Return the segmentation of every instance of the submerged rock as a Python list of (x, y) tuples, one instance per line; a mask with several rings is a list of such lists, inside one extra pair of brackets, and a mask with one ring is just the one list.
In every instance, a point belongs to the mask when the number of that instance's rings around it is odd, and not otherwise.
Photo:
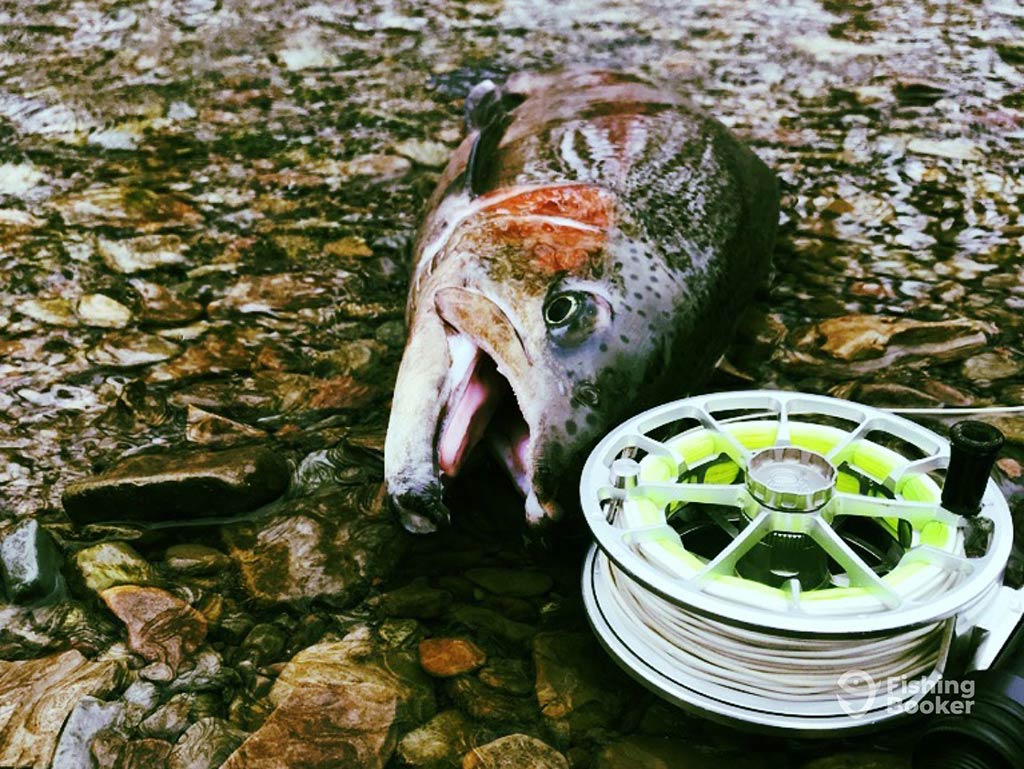
[(110, 610), (127, 626), (129, 647), (150, 662), (161, 662), (175, 671), (185, 658), (197, 649), (205, 638), (207, 627), (206, 620), (199, 612), (166, 591), (152, 587), (120, 586), (107, 589), (100, 594)]
[(231, 559), (219, 550), (200, 544), (179, 544), (167, 548), (164, 555), (164, 562), (169, 569), (179, 574), (192, 576), (214, 574), (229, 568), (232, 564)]
[(65, 511), (76, 524), (112, 520), (150, 520), (189, 519), (210, 516), (227, 516), (254, 509), (280, 496), (287, 487), (290, 472), (287, 463), (278, 453), (262, 447), (247, 447), (218, 452), (136, 455), (123, 460), (100, 476), (70, 484), (65, 488), (62, 499)]
[(523, 734), (511, 734), (475, 748), (466, 754), (462, 763), (462, 769), (569, 769), (569, 763), (563, 755), (539, 739)]
[(63, 724), (69, 714), (84, 696), (102, 697), (110, 694), (120, 686), (123, 670), (121, 664), (115, 660), (89, 661), (79, 652), (73, 650), (33, 660), (13, 662), (0, 662), (0, 766), (31, 767), (35, 769), (47, 769), (51, 764), (59, 734), (55, 725)]
[(446, 710), (434, 716), (430, 721), (405, 735), (398, 744), (397, 755), (405, 765), (427, 769), (440, 769), (457, 765), (465, 753), (477, 744), (475, 737), (482, 730), (471, 722), (458, 710)]
[(262, 430), (232, 420), (189, 404), (187, 408), (186, 423), (186, 439), (190, 442), (208, 446), (227, 446), (266, 438), (267, 434)]
[(96, 365), (116, 368), (131, 368), (148, 365), (171, 359), (180, 353), (181, 349), (178, 345), (159, 336), (136, 331), (118, 332), (107, 335), (100, 344), (88, 351), (87, 356)]
[(0, 547), (0, 571), (7, 596), (11, 601), (22, 603), (38, 601), (59, 593), (63, 587), (63, 579), (60, 572), (61, 557), (56, 544), (51, 536), (34, 518), (21, 523), (3, 537)]
[(180, 325), (192, 322), (203, 314), (203, 306), (197, 302), (181, 298), (164, 286), (138, 278), (130, 280), (130, 285), (138, 295), (141, 306), (141, 319), (143, 323), (164, 326)]
[(362, 626), (340, 641), (321, 643), (299, 653), (283, 668), (269, 696), (277, 707), (267, 720), (224, 764), (225, 769), (316, 769), (325, 765), (344, 769), (379, 769), (387, 763), (396, 746), (398, 734), (423, 721), (434, 712), (433, 692), (417, 665), (412, 639), (375, 634)]
[(132, 317), (131, 310), (119, 302), (103, 294), (86, 294), (79, 299), (76, 308), (77, 315), (86, 325), (104, 328), (123, 328), (128, 325)]
[(54, 755), (51, 769), (79, 769), (90, 766), (91, 760), (90, 745), (93, 739), (100, 731), (120, 724), (124, 716), (125, 706), (120, 702), (104, 702), (91, 696), (86, 696), (80, 700), (72, 711), (63, 727)]
[(565, 730), (574, 737), (591, 729), (611, 726), (623, 712), (627, 681), (613, 666), (591, 635), (580, 633), (552, 633), (539, 634), (533, 641), (533, 657), (536, 670), (536, 688), (537, 700), (543, 714), (560, 731)]
[(162, 267), (183, 265), (187, 261), (184, 252), (184, 248), (180, 238), (174, 235), (154, 235), (122, 240), (109, 240), (101, 237), (97, 242), (97, 250), (109, 267), (117, 272), (131, 274), (151, 270)]
[(709, 753), (686, 741), (648, 736), (630, 736), (608, 745), (598, 753), (593, 769), (663, 769), (667, 767), (691, 769), (718, 769), (725, 765), (732, 769), (761, 769), (770, 765), (763, 755), (755, 752), (722, 754), (717, 752)]
[(405, 537), (385, 506), (383, 484), (375, 483), (338, 489), (288, 501), (281, 506), (278, 513), (268, 519), (242, 522), (224, 527), (222, 531), (230, 553), (240, 568), (244, 587), (253, 598), (264, 603), (292, 602), (317, 598), (345, 607), (364, 595), (372, 581), (386, 576), (396, 564), (405, 547)]
[(225, 720), (214, 717), (207, 717), (194, 722), (178, 740), (167, 759), (167, 769), (218, 769), (248, 735)]
[(422, 668), (431, 676), (445, 678), (475, 671), (485, 663), (487, 658), (485, 651), (468, 639), (454, 638), (428, 638), (419, 643), (419, 658)]
[(97, 594), (111, 587), (122, 585), (149, 585), (157, 582), (157, 576), (150, 564), (146, 561), (127, 543), (119, 541), (109, 541), (79, 551), (75, 556), (75, 563), (87, 587)]

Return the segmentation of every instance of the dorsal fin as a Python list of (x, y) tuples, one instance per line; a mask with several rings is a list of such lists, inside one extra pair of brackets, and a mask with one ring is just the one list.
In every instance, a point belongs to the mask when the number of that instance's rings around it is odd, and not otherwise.
[(498, 146), (509, 123), (511, 111), (525, 99), (524, 94), (505, 92), (490, 80), (485, 80), (472, 88), (466, 99), (466, 121), (469, 129), (476, 132), (466, 170), (466, 186), (470, 197), (475, 197), (486, 191), (493, 174)]

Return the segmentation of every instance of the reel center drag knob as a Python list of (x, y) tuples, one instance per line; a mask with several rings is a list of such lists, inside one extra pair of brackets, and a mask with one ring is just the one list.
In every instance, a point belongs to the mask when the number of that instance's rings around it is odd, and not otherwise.
[(767, 507), (788, 512), (813, 512), (824, 506), (831, 498), (835, 488), (836, 470), (825, 457), (809, 450), (789, 446), (764, 449), (753, 455), (749, 461), (746, 480), (747, 489), (758, 502)]

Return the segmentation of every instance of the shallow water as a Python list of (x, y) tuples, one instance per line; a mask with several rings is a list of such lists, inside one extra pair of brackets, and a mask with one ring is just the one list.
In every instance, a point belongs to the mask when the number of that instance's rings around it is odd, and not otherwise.
[[(37, 514), (61, 528), (59, 494), (64, 485), (138, 448), (185, 443), (189, 405), (271, 432), (296, 457), (331, 444), (352, 425), (377, 446), (400, 353), (408, 241), (447, 152), (461, 139), (461, 97), (473, 82), (522, 69), (585, 65), (626, 69), (674, 81), (757, 150), (783, 179), (783, 212), (773, 288), (751, 314), (715, 385), (791, 388), (842, 395), (882, 405), (983, 405), (1024, 403), (1024, 260), (1024, 153), (1024, 8), (1007, 0), (973, 3), (704, 2), (635, 4), (623, 2), (323, 2), (212, 0), (0, 3), (0, 485), (7, 516)], [(852, 352), (841, 351), (852, 322), (816, 323), (855, 314), (943, 323), (892, 335), (890, 327), (860, 329)], [(1019, 460), (1024, 420), (1003, 420), (1013, 442), (1009, 454)]]

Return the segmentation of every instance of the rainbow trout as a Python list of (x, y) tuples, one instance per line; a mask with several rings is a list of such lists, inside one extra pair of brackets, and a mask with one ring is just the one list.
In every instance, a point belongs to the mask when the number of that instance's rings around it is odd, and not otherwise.
[(695, 110), (678, 92), (621, 74), (588, 72), (550, 76), (516, 75), (500, 88), (488, 81), (474, 88), (467, 99), (468, 134), (444, 171), (417, 240), (407, 309), (408, 341), (399, 370), (385, 445), (385, 472), (389, 494), (406, 529), (427, 533), (450, 520), (444, 492), (485, 445), (496, 454), (523, 496), (527, 520), (536, 525), (556, 518), (576, 501), (578, 473), (589, 449), (610, 427), (658, 401), (690, 393), (704, 381), (723, 352), (741, 310), (767, 278), (778, 215), (778, 184), (769, 169), (720, 124)]

